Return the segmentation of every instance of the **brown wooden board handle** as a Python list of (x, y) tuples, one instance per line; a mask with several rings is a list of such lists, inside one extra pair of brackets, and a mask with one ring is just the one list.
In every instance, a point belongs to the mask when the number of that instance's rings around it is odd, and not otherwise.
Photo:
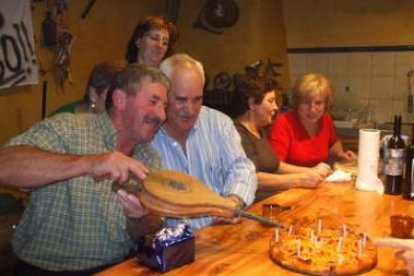
[(238, 208), (235, 209), (235, 214), (236, 216), (240, 216), (253, 220), (257, 221), (266, 225), (271, 226), (282, 228), (286, 228), (286, 226), (279, 222), (272, 220), (266, 218), (240, 209)]

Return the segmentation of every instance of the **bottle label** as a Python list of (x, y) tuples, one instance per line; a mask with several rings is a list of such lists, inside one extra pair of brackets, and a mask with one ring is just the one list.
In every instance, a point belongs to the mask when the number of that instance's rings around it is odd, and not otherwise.
[(388, 149), (388, 155), (387, 162), (385, 168), (385, 174), (388, 175), (394, 176), (398, 176), (403, 174), (403, 170), (404, 160), (403, 161), (404, 153), (404, 149)]

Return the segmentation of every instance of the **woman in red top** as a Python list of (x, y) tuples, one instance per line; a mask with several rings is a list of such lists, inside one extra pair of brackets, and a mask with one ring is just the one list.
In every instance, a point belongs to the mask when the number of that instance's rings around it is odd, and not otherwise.
[(268, 128), (278, 108), (276, 101), (275, 84), (272, 80), (264, 77), (251, 77), (243, 75), (236, 75), (234, 79), (235, 83), (233, 102), (232, 106), (235, 126), (240, 135), (242, 144), (248, 158), (255, 164), (257, 177), (259, 185), (255, 200), (258, 201), (275, 193), (282, 190), (292, 188), (317, 188), (326, 176), (331, 173), (331, 168), (326, 164), (322, 163), (311, 168), (296, 166), (283, 162), (279, 162), (278, 158), (271, 148), (268, 138)]
[(338, 139), (332, 119), (328, 112), (333, 104), (333, 87), (327, 78), (321, 74), (306, 74), (299, 79), (295, 85), (293, 92), (293, 109), (280, 115), (273, 123), (269, 138), (272, 147), (282, 161), (301, 166), (311, 167), (321, 162), (326, 162), (330, 159), (336, 160), (349, 161), (356, 159), (355, 153), (351, 151), (344, 151), (341, 141)]

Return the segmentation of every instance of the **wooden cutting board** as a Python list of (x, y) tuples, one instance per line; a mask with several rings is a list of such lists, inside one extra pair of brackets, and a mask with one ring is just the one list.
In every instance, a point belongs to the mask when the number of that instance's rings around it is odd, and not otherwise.
[(187, 174), (176, 171), (168, 170), (158, 170), (150, 173), (144, 180), (142, 184), (142, 189), (138, 194), (139, 198), (145, 207), (154, 213), (162, 216), (177, 217), (199, 216), (206, 215), (212, 215), (226, 217), (235, 217), (236, 202), (230, 199), (221, 196), (214, 192), (199, 180)]

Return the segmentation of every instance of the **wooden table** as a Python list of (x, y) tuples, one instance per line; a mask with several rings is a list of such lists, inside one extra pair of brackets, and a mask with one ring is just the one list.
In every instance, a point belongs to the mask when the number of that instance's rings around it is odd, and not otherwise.
[[(389, 218), (390, 214), (401, 213), (414, 215), (414, 202), (402, 200), (401, 196), (379, 195), (374, 192), (366, 192), (355, 190), (353, 183), (323, 183), (318, 190), (293, 189), (280, 193), (252, 206), (249, 211), (261, 215), (261, 208), (264, 203), (276, 203), (286, 206), (291, 206), (291, 209), (280, 214), (279, 220), (285, 220), (301, 216), (317, 216), (347, 224), (367, 233), (371, 238), (390, 237)], [(257, 222), (243, 219), (241, 223), (236, 225), (216, 225), (195, 231), (196, 247), (195, 262), (170, 271), (166, 275), (298, 275), (298, 274), (282, 268), (271, 261), (268, 255), (269, 241), (275, 229), (264, 226)], [(402, 275), (407, 274), (403, 261), (394, 258), (394, 250), (387, 248), (378, 248), (378, 266), (365, 275)], [(99, 274), (103, 276), (134, 275), (160, 275), (140, 265), (132, 258)]]

